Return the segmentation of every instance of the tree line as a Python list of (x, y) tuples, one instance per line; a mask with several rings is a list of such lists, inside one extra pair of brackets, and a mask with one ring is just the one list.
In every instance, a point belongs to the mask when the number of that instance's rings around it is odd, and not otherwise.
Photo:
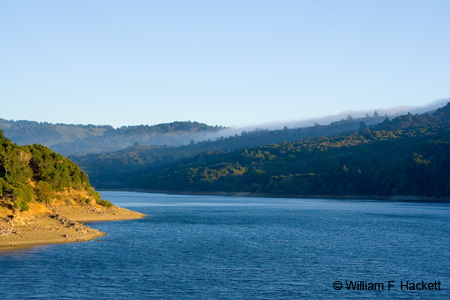
[(316, 136), (332, 136), (336, 134), (352, 132), (366, 126), (381, 123), (387, 117), (366, 117), (364, 118), (340, 120), (327, 125), (316, 125), (308, 127), (273, 130), (258, 129), (253, 131), (245, 131), (238, 135), (217, 138), (215, 141), (207, 140), (180, 146), (156, 145), (146, 145), (136, 144), (120, 151), (80, 156), (69, 156), (72, 160), (78, 163), (89, 175), (92, 184), (100, 188), (130, 188), (128, 181), (166, 165), (175, 163), (183, 159), (196, 156), (203, 152), (216, 151), (233, 151), (239, 149), (274, 144), (282, 142), (293, 142), (298, 140)]
[(136, 143), (147, 145), (160, 144), (177, 145), (188, 144), (191, 139), (201, 139), (205, 134), (217, 132), (224, 128), (220, 126), (210, 126), (202, 123), (189, 121), (183, 122), (176, 122), (153, 125), (123, 126), (119, 128), (114, 128), (108, 125), (99, 126), (95, 125), (86, 125), (52, 124), (43, 122), (25, 121), (8, 121), (0, 118), (0, 127), (6, 136), (16, 143), (22, 145), (38, 143), (49, 147), (53, 150), (64, 155), (84, 155), (92, 153), (110, 152), (120, 150), (132, 146)]
[(89, 198), (75, 200), (85, 203), (95, 200), (97, 203), (110, 204), (100, 199), (99, 193), (95, 192), (91, 186), (85, 173), (82, 172), (77, 165), (68, 159), (44, 146), (37, 144), (25, 146), (19, 146), (4, 136), (0, 129), (0, 205), (13, 209), (28, 210), (30, 201), (37, 201), (43, 203), (49, 203), (52, 198), (59, 192), (69, 189), (73, 189), (85, 191)]
[(179, 192), (240, 192), (311, 196), (318, 195), (336, 195), (345, 196), (370, 195), (388, 197), (398, 195), (432, 197), (450, 197), (450, 104), (431, 114), (413, 115), (409, 114), (371, 126), (367, 126), (351, 133), (327, 137), (316, 137), (295, 141), (229, 151), (204, 152), (194, 157), (161, 167), (152, 167), (138, 173), (127, 182), (130, 188)]

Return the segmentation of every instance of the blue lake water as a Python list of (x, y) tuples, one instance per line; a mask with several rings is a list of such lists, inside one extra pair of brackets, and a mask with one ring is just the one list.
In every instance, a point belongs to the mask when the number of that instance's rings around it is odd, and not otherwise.
[[(40, 246), (27, 249), (0, 253), (0, 299), (302, 299), (450, 299), (450, 204), (398, 203), (362, 201), (174, 195), (122, 192), (103, 192), (102, 196), (117, 205), (147, 214), (146, 218), (138, 220), (90, 223), (108, 235), (91, 242)], [(441, 290), (410, 291), (400, 287), (407, 282), (412, 283), (432, 283)], [(378, 290), (346, 290), (350, 281), (378, 284)], [(339, 280), (343, 285), (342, 290), (335, 290), (332, 284)]]

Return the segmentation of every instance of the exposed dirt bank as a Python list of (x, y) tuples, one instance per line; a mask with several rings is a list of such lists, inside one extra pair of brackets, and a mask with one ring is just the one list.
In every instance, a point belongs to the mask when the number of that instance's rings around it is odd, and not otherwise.
[(52, 205), (36, 203), (30, 203), (30, 210), (25, 212), (12, 211), (4, 207), (0, 207), (0, 250), (11, 248), (43, 244), (66, 243), (87, 241), (106, 235), (97, 229), (93, 229), (82, 224), (86, 222), (138, 219), (146, 216), (140, 213), (117, 207), (112, 207), (108, 208), (97, 205)]

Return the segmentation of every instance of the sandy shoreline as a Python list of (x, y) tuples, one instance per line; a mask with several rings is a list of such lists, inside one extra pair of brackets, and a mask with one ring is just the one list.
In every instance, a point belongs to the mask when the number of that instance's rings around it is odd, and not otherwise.
[(115, 206), (109, 208), (91, 205), (79, 206), (67, 206), (48, 205), (33, 203), (28, 212), (16, 212), (10, 215), (4, 208), (0, 213), (0, 250), (9, 250), (26, 246), (63, 243), (84, 242), (104, 236), (106, 234), (96, 229), (91, 228), (83, 224), (87, 222), (108, 221), (139, 219), (146, 215)]

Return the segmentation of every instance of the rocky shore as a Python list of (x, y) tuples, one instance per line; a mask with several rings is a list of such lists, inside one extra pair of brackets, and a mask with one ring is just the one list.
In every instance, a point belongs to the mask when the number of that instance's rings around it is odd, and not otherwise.
[(97, 205), (69, 206), (65, 205), (52, 205), (37, 203), (31, 203), (29, 211), (17, 211), (13, 212), (3, 207), (0, 208), (0, 251), (11, 248), (43, 244), (66, 243), (88, 241), (106, 235), (97, 229), (93, 229), (83, 224), (84, 222), (126, 220), (143, 218), (146, 215), (115, 206), (111, 207), (104, 207)]

